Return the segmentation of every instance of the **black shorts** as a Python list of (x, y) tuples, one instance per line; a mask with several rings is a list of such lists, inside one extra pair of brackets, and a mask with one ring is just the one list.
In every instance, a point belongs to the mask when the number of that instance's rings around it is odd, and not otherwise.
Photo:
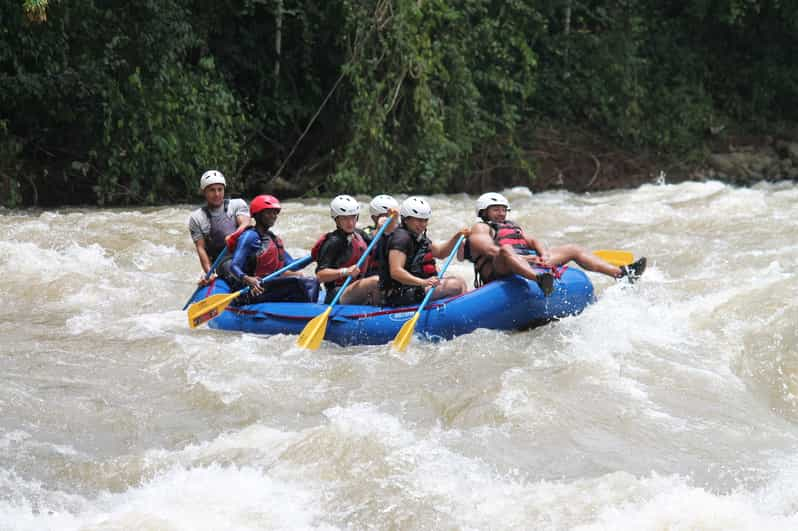
[(385, 302), (386, 306), (413, 306), (419, 304), (423, 299), (426, 294), (425, 289), (420, 286), (403, 286), (398, 288), (393, 288), (384, 293)]
[[(256, 296), (250, 291), (234, 300), (236, 305), (242, 305), (253, 304), (263, 302), (316, 302), (316, 298), (318, 294), (319, 285), (315, 278), (302, 277), (296, 276), (291, 276), (287, 277), (279, 277), (263, 284), (264, 291), (260, 296)], [(244, 286), (233, 288), (236, 291)]]

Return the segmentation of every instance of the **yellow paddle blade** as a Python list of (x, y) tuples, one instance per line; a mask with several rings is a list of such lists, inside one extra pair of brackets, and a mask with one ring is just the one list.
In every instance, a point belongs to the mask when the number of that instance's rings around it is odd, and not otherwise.
[(187, 312), (189, 325), (192, 329), (197, 327), (221, 314), (232, 301), (239, 296), (240, 292), (236, 292), (231, 294), (217, 294), (193, 304), (189, 307)]
[(298, 347), (313, 350), (318, 349), (325, 335), (328, 318), (333, 306), (329, 306), (324, 312), (309, 321), (301, 333), (296, 343)]
[(397, 351), (401, 352), (405, 351), (413, 336), (415, 327), (421, 313), (417, 312), (410, 320), (406, 321), (395, 337), (392, 343), (392, 348)]
[(617, 250), (597, 250), (592, 253), (605, 261), (613, 265), (618, 266), (628, 265), (634, 262), (634, 256), (632, 252)]

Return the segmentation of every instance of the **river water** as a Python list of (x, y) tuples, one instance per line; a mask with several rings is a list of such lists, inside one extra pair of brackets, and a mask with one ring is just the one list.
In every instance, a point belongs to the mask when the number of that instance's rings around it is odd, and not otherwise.
[[(577, 243), (590, 249), (617, 248), (648, 256), (649, 268), (640, 284), (631, 286), (591, 273), (599, 300), (581, 315), (529, 331), (510, 333), (481, 330), (438, 345), (416, 341), (401, 355), (384, 346), (343, 348), (326, 342), (318, 352), (298, 350), (291, 336), (264, 337), (188, 327), (181, 307), (192, 291), (199, 267), (185, 226), (192, 205), (150, 209), (65, 209), (53, 211), (0, 211), (0, 292), (4, 308), (0, 322), (0, 530), (412, 529), (786, 529), (798, 529), (798, 187), (793, 182), (741, 188), (712, 182), (648, 185), (639, 189), (591, 195), (505, 191), (515, 208), (511, 216), (550, 245)], [(325, 201), (286, 202), (276, 228), (293, 255), (301, 257), (330, 222)], [(440, 240), (473, 219), (473, 196), (434, 196), (430, 236)], [(454, 263), (450, 271), (472, 278), (468, 265)]]

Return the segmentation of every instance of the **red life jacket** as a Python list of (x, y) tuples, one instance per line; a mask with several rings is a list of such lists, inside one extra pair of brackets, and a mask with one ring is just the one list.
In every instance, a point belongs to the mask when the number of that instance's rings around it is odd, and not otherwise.
[(286, 265), (284, 246), (282, 240), (270, 231), (267, 231), (265, 235), (261, 235), (261, 248), (255, 256), (255, 276), (260, 278), (276, 271)]
[(507, 220), (501, 223), (490, 221), (486, 223), (493, 229), (495, 233), (493, 238), (495, 243), (500, 246), (505, 245), (511, 245), (514, 249), (521, 250), (528, 250), (529, 246), (524, 236), (523, 231), (520, 226), (511, 221)]
[[(281, 268), (286, 264), (284, 246), (282, 240), (268, 229), (264, 235), (259, 235), (261, 243), (261, 247), (255, 254), (251, 255), (247, 258), (246, 269), (252, 275), (259, 277), (265, 276)], [(227, 245), (231, 252), (235, 249), (238, 239), (245, 230), (255, 230), (255, 227), (244, 227), (239, 229), (227, 238)]]
[[(336, 267), (349, 267), (356, 265), (365, 252), (368, 246), (365, 240), (357, 228), (351, 235), (347, 235), (347, 251), (343, 256), (349, 255), (346, 259), (336, 264)], [(336, 231), (327, 233), (320, 237), (311, 249), (311, 256), (317, 262), (319, 253), (324, 243), (330, 235), (334, 234)], [(368, 257), (360, 268), (362, 274), (369, 270), (371, 257)], [(345, 282), (346, 277), (335, 280), (332, 284), (339, 286)], [(355, 280), (360, 277), (356, 277), (352, 279)]]
[(243, 232), (251, 227), (247, 225), (242, 225), (234, 232), (225, 237), (225, 241), (226, 247), (227, 245), (228, 252), (232, 254), (234, 252), (237, 242), (239, 238)]

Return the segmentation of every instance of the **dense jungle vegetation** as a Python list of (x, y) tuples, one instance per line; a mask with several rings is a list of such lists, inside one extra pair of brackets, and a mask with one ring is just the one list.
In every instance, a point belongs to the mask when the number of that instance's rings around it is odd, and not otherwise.
[(540, 0), (68, 0), (11, 0), (0, 3), (0, 196), (5, 206), (77, 204), (120, 205), (196, 201), (198, 175), (212, 167), (224, 172), (239, 195), (274, 189), (286, 195), (349, 193), (472, 191), (488, 185), (536, 181), (542, 158), (534, 139), (540, 124), (574, 126), (631, 151), (666, 157), (700, 157), (708, 138), (723, 131), (790, 134), (798, 120), (798, 64), (795, 60), (798, 2), (782, 0)]

